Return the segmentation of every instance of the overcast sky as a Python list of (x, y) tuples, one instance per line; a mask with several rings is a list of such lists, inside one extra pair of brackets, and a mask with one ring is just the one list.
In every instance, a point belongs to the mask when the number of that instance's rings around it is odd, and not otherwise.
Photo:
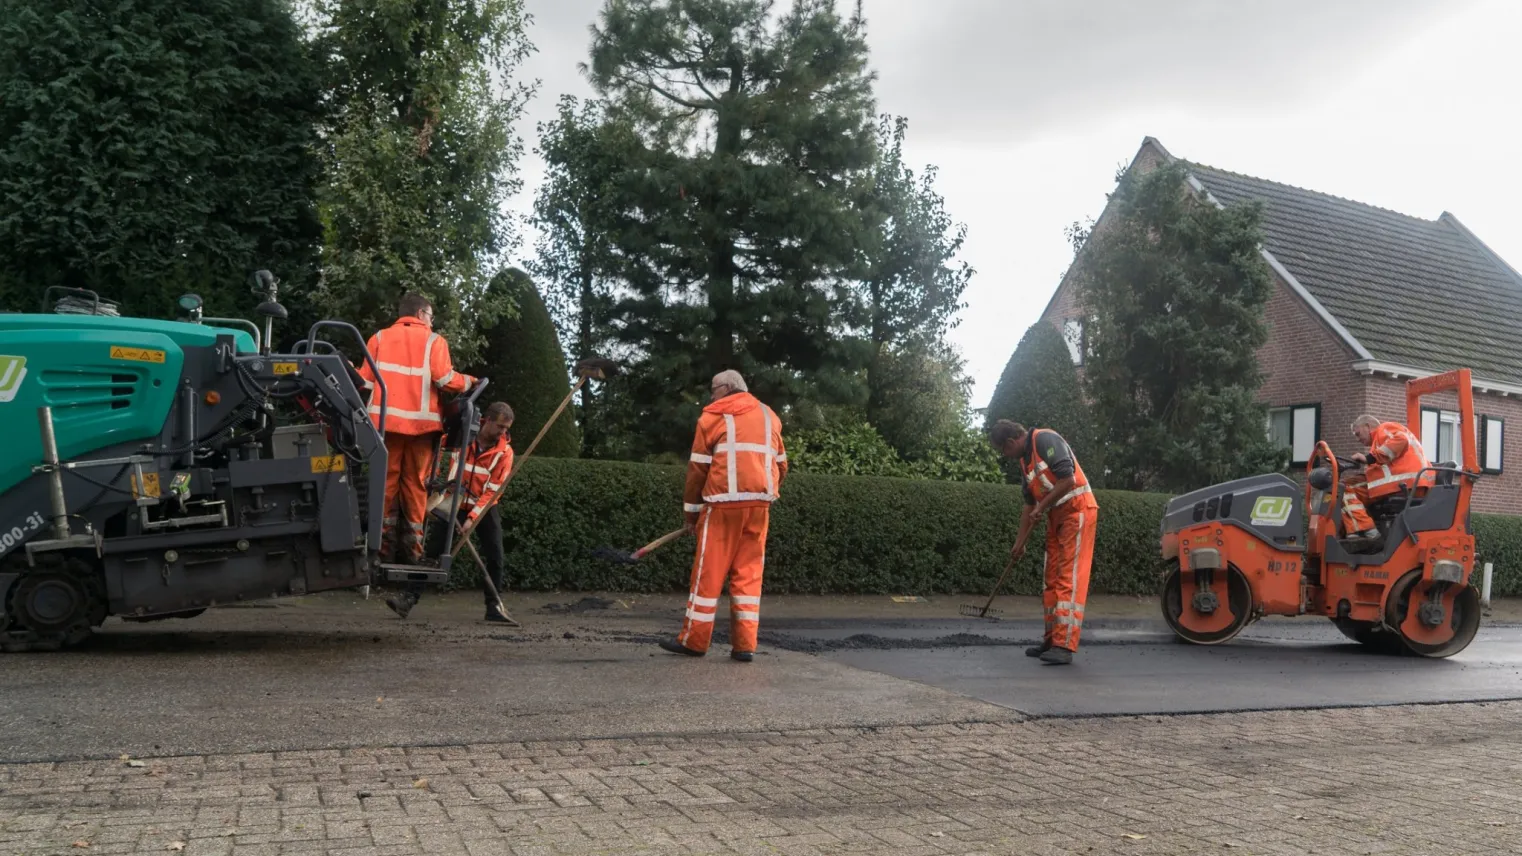
[[(972, 404), (982, 407), (1025, 329), (1037, 319), (1071, 258), (1064, 227), (1099, 215), (1115, 175), (1150, 134), (1177, 156), (1229, 170), (1318, 190), (1430, 219), (1448, 210), (1512, 264), (1522, 267), (1522, 226), (1517, 131), (1522, 128), (1518, 92), (1522, 77), (1522, 2), (1507, 0), (865, 0), (880, 110), (909, 118), (908, 160), (940, 167), (939, 188), (953, 217), (969, 226), (963, 257), (977, 269), (954, 338), (976, 383)], [(537, 52), (522, 71), (542, 84), (521, 128), (531, 151), (536, 122), (548, 118), (560, 93), (592, 94), (579, 71), (602, 0), (527, 0)], [(532, 155), (523, 164), (527, 185), (514, 208), (526, 212), (542, 170)]]

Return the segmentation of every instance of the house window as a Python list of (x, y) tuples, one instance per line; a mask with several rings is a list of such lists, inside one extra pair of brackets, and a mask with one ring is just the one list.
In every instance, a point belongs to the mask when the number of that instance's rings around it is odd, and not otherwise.
[(1292, 464), (1302, 465), (1308, 462), (1319, 439), (1320, 406), (1315, 404), (1270, 408), (1268, 416), (1268, 435), (1276, 447), (1290, 450)]
[(1483, 415), (1480, 419), (1480, 441), (1479, 456), (1482, 469), (1485, 473), (1496, 474), (1503, 472), (1504, 434), (1504, 419)]
[(1463, 450), (1461, 436), (1459, 429), (1460, 415), (1457, 411), (1422, 408), (1421, 443), (1431, 465), (1447, 463), (1461, 464)]
[(1074, 318), (1064, 319), (1063, 328), (1063, 335), (1068, 347), (1073, 364), (1079, 366), (1083, 365), (1083, 337), (1084, 327), (1082, 319)]

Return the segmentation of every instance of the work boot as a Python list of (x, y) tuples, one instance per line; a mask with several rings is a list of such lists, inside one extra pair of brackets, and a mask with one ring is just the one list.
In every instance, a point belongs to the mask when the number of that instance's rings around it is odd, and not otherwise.
[(504, 610), (500, 609), (496, 604), (487, 605), (484, 620), (493, 623), (503, 623), (513, 627), (519, 627), (522, 625), (514, 619), (511, 615)]
[(1350, 538), (1357, 539), (1365, 539), (1372, 540), (1380, 537), (1379, 531), (1375, 528), (1370, 528), (1353, 534)]
[(1049, 649), (1040, 655), (1040, 660), (1044, 663), (1052, 665), (1062, 665), (1071, 664), (1073, 655), (1071, 651), (1062, 648), (1054, 647)]
[(404, 592), (396, 596), (386, 599), (386, 605), (401, 618), (405, 619), (417, 602), (416, 596), (410, 592)]
[(1045, 642), (1038, 646), (1028, 647), (1025, 651), (1026, 657), (1040, 657), (1051, 648), (1051, 644)]
[(753, 661), (754, 653), (749, 651), (731, 651), (731, 658), (738, 662), (749, 663)]
[(661, 648), (667, 651), (692, 657), (700, 657), (705, 655), (706, 651), (699, 651), (688, 648), (675, 640), (663, 639), (658, 643)]

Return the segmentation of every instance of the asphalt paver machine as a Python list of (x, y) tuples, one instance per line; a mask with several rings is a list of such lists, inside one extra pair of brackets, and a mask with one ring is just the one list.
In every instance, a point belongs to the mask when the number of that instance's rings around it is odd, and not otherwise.
[(1470, 581), (1477, 555), (1470, 520), (1471, 496), (1479, 474), (1470, 370), (1463, 369), (1407, 382), (1407, 425), (1419, 425), (1422, 396), (1454, 392), (1458, 401), (1463, 463), (1443, 462), (1428, 468), (1436, 484), (1369, 506), (1380, 533), (1376, 539), (1348, 539), (1340, 512), (1350, 460), (1335, 456), (1325, 441), (1318, 441), (1307, 467), (1304, 487), (1280, 473), (1233, 481), (1180, 496), (1169, 502), (1161, 527), (1162, 555), (1170, 564), (1162, 582), (1163, 617), (1180, 639), (1205, 646), (1227, 642), (1263, 615), (1321, 615), (1332, 620), (1344, 634), (1360, 643), (1385, 650), (1438, 658), (1457, 654), (1471, 643), (1480, 625), (1481, 599)]
[[(344, 321), (319, 321), (288, 354), (272, 351), (273, 324), (286, 318), (274, 277), (261, 270), (254, 279), (261, 325), (249, 320), (203, 317), (200, 297), (188, 294), (179, 302), (185, 321), (124, 317), (116, 305), (88, 291), (49, 288), (39, 313), (0, 313), (0, 605), (0, 651), (52, 650), (82, 641), (111, 614), (131, 622), (193, 617), (209, 607), (395, 581), (444, 582), (449, 572), (449, 550), (435, 567), (389, 566), (378, 562), (386, 462), (383, 382), (369, 392), (351, 363), (325, 335), (332, 335), (375, 367), (360, 331)], [(449, 441), (462, 447), (473, 439), (483, 382), (449, 406)], [(371, 418), (370, 396), (382, 412), (379, 428)]]

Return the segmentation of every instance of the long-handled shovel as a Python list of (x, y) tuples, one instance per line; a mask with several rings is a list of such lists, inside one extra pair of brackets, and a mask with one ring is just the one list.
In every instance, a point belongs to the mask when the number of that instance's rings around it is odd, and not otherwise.
[(1015, 564), (1015, 560), (1012, 556), (999, 578), (987, 601), (981, 608), (971, 604), (963, 604), (960, 608), (960, 613), (965, 616), (984, 618), (989, 616), (990, 611), (994, 613), (994, 618), (1004, 613), (1000, 610), (991, 608), (992, 603)]
[(666, 534), (644, 546), (632, 552), (616, 550), (610, 547), (601, 547), (593, 551), (594, 557), (621, 564), (634, 564), (650, 552), (676, 539), (687, 530), (683, 527)]
[[(512, 470), (493, 494), (486, 501), (482, 514), (494, 507), (504, 494), (507, 487), (526, 459), (530, 457), (549, 429), (562, 414), (576, 394), (588, 379), (605, 379), (618, 373), (618, 365), (610, 359), (594, 357), (579, 361), (575, 367), (578, 378), (572, 388), (540, 430), (522, 456), (516, 457)], [(475, 525), (472, 521), (458, 530), (459, 543), (455, 544), (450, 555), (455, 557), (464, 547)]]

